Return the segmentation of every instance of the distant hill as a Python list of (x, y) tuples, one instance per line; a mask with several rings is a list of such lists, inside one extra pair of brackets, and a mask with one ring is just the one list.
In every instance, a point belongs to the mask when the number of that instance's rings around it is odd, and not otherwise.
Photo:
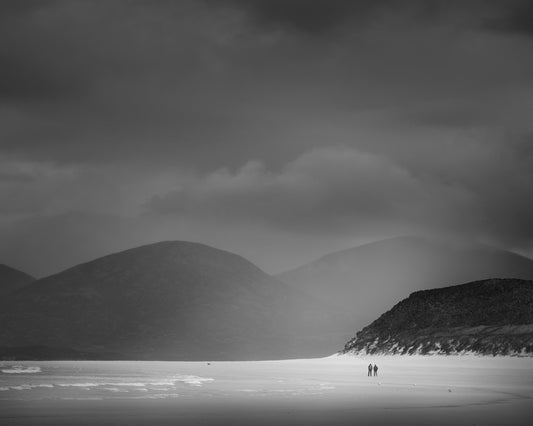
[(533, 356), (533, 281), (513, 279), (490, 279), (450, 287), (414, 292), (357, 334), (355, 338), (346, 343), (344, 352), (379, 354), (452, 354), (466, 352), (495, 355), (523, 354)]
[(502, 250), (479, 244), (458, 244), (415, 237), (400, 237), (367, 244), (354, 248), (333, 253), (301, 267), (276, 276), (297, 290), (306, 291), (319, 300), (338, 307), (339, 311), (351, 311), (353, 315), (352, 322), (339, 329), (345, 338), (339, 345), (343, 345), (354, 333), (374, 320), (379, 313), (387, 310), (408, 294), (418, 290), (442, 287), (461, 283), (490, 278), (512, 278), (533, 279), (533, 260)]
[(120, 360), (125, 359), (122, 355), (114, 353), (98, 352), (87, 352), (77, 351), (70, 348), (62, 348), (43, 346), (25, 346), (23, 347), (0, 347), (0, 360), (14, 360), (18, 361), (27, 360), (85, 360), (89, 359), (94, 360)]
[(3, 264), (0, 264), (0, 296), (3, 296), (21, 288), (26, 285), (35, 280), (35, 278), (25, 273), (13, 268)]
[(240, 256), (197, 243), (173, 241), (147, 245), (100, 258), (37, 281), (0, 302), (0, 346), (6, 354), (23, 353), (27, 359), (31, 347), (39, 348), (36, 358), (43, 354), (58, 354), (58, 348), (68, 348), (69, 353), (86, 354), (110, 353), (117, 358), (142, 359), (203, 360), (261, 359), (327, 355), (331, 352), (331, 337), (334, 333), (332, 317), (317, 301), (267, 274)]

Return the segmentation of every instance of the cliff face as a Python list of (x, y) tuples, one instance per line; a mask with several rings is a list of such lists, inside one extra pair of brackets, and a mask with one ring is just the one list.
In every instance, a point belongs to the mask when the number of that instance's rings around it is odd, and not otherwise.
[(290, 288), (284, 283), (268, 275), (240, 256), (196, 243), (173, 241), (144, 246), (109, 255), (39, 280), (0, 301), (0, 348), (44, 347), (56, 352), (62, 348), (84, 353), (111, 353), (118, 357), (132, 359), (173, 359), (177, 360), (236, 359), (263, 359), (326, 355), (332, 350), (325, 340), (333, 329), (328, 328), (330, 314), (315, 300)]
[(451, 354), (468, 352), (497, 355), (522, 354), (533, 355), (533, 281), (513, 279), (490, 279), (449, 287), (415, 292), (359, 332), (345, 346), (344, 352), (379, 354)]

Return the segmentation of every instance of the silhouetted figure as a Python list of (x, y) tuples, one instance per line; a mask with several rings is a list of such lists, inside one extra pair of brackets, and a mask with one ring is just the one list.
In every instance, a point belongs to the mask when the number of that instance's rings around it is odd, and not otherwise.
[(368, 376), (372, 376), (372, 364), (369, 364), (368, 367)]
[(373, 370), (374, 372), (374, 376), (377, 376), (378, 368), (377, 364), (374, 364)]

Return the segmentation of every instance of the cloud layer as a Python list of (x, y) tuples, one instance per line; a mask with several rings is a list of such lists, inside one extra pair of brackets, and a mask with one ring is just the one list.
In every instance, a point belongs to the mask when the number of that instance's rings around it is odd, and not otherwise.
[(378, 238), (414, 232), (465, 235), (533, 255), (532, 198), (533, 126), (529, 111), (533, 110), (533, 34), (530, 2), (524, 1), (395, 1), (250, 0), (157, 2), (139, 1), (56, 1), (32, 2), (2, 1), (0, 9), (0, 261), (41, 275), (106, 252), (159, 239), (183, 238), (205, 242), (246, 254), (268, 270), (277, 271), (331, 250)]

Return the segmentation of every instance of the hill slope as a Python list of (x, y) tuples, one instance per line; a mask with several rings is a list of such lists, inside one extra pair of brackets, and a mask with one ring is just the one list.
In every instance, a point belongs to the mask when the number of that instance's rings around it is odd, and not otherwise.
[[(163, 242), (128, 250), (100, 258), (37, 281), (0, 303), (0, 347), (20, 347), (29, 346), (63, 348), (90, 353), (103, 352), (121, 354), (124, 358), (145, 359), (260, 359), (331, 354), (328, 332), (332, 332), (328, 313), (313, 299), (290, 288), (284, 283), (271, 277), (240, 256), (200, 244), (185, 242)], [(330, 350), (324, 353), (326, 345)]]
[(35, 280), (35, 278), (25, 273), (13, 268), (3, 264), (0, 264), (0, 296), (6, 295), (21, 288), (26, 285)]
[(489, 278), (512, 278), (533, 279), (533, 260), (505, 251), (478, 244), (459, 245), (413, 237), (400, 237), (367, 244), (351, 249), (330, 254), (301, 267), (276, 276), (297, 290), (306, 291), (319, 300), (338, 307), (340, 311), (350, 310), (354, 315), (352, 322), (341, 330), (346, 337), (340, 346), (359, 329), (367, 325), (376, 318), (376, 313), (384, 312), (411, 292)]
[(345, 352), (380, 354), (448, 353), (472, 352), (497, 355), (520, 354), (533, 354), (533, 281), (513, 279), (490, 279), (450, 287), (414, 292), (357, 334), (345, 347)]

